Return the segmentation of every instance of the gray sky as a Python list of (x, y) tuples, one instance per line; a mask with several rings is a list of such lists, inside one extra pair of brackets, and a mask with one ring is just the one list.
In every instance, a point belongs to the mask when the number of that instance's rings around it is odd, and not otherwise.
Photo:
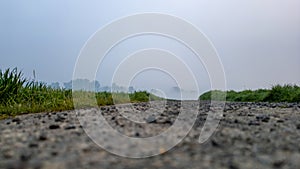
[[(75, 63), (80, 50), (91, 35), (100, 28), (114, 20), (129, 15), (146, 12), (156, 12), (174, 15), (184, 19), (198, 27), (212, 42), (216, 48), (225, 70), (228, 88), (239, 90), (246, 88), (254, 89), (263, 87), (267, 88), (274, 84), (283, 84), (287, 83), (300, 84), (300, 0), (228, 0), (224, 1), (210, 0), (190, 0), (184, 1), (180, 0), (124, 1), (109, 1), (47, 0), (43, 1), (33, 0), (20, 1), (12, 0), (1, 0), (0, 5), (0, 68), (17, 67), (23, 70), (26, 77), (32, 77), (32, 70), (36, 71), (38, 80), (49, 82), (65, 82), (71, 80)], [(146, 47), (158, 47), (173, 50), (185, 55), (181, 58), (188, 60), (189, 54), (172, 40), (148, 36), (150, 37), (139, 37), (128, 41), (126, 45), (122, 44), (109, 54), (102, 68), (105, 73), (99, 69), (98, 77), (101, 83), (106, 84), (113, 66), (117, 64), (117, 57), (127, 52)], [(191, 64), (191, 68), (198, 74), (201, 90), (206, 90), (209, 84), (207, 75), (202, 65)], [(156, 73), (148, 73), (144, 75), (155, 80)], [(143, 80), (138, 76), (134, 81), (143, 86)], [(161, 43), (150, 43), (159, 41)]]

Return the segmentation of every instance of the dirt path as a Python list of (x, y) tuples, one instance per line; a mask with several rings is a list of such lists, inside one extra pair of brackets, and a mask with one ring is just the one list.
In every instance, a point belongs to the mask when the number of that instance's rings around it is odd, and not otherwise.
[[(215, 134), (204, 144), (198, 144), (198, 138), (209, 109), (209, 103), (202, 103), (196, 123), (186, 138), (178, 145), (169, 151), (161, 155), (143, 159), (133, 159), (116, 156), (102, 149), (87, 136), (79, 122), (74, 111), (24, 115), (0, 121), (0, 168), (31, 168), (35, 169), (42, 168), (52, 169), (57, 168), (98, 168), (122, 169), (147, 168), (164, 168), (209, 169), (213, 168), (220, 169), (260, 169), (279, 168), (300, 169), (300, 104), (286, 104), (280, 103), (276, 104), (258, 103), (227, 103), (223, 117)], [(113, 106), (101, 108), (102, 113), (112, 127), (122, 133), (131, 137), (149, 137), (157, 134), (169, 128), (177, 117), (180, 104), (176, 102), (170, 102), (167, 109), (158, 115), (154, 115), (144, 118), (147, 126), (138, 124), (134, 125), (120, 115), (118, 107)], [(135, 108), (141, 110), (147, 109), (148, 104), (135, 104)], [(127, 147), (130, 152), (130, 145), (123, 144)]]

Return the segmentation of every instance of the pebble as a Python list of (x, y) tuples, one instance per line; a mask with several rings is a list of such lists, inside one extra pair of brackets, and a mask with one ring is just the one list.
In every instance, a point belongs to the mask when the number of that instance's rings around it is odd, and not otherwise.
[(257, 126), (261, 124), (257, 121), (255, 121), (251, 120), (248, 124), (250, 126)]
[(264, 122), (269, 122), (270, 118), (268, 115), (259, 115), (255, 117), (257, 118), (256, 119), (261, 121)]
[(21, 152), (20, 156), (20, 160), (24, 162), (25, 161), (26, 161), (30, 160), (32, 156), (31, 152), (27, 151), (22, 151), (24, 152)]
[(280, 119), (276, 121), (278, 122), (276, 123), (283, 123), (285, 121), (281, 119)]
[(296, 127), (299, 131), (300, 130), (300, 123), (296, 125)]
[(47, 140), (47, 135), (45, 133), (41, 133), (43, 134), (40, 134), (39, 139), (40, 141), (44, 141)]
[(156, 118), (153, 116), (149, 116), (146, 120), (147, 123), (156, 123)]
[(62, 116), (57, 116), (57, 119), (56, 117), (55, 122), (62, 122), (66, 120), (66, 118)]
[(34, 142), (31, 143), (27, 146), (30, 148), (34, 148), (38, 147), (38, 144)]
[(21, 122), (20, 118), (14, 118), (13, 117), (12, 122), (20, 123)]
[(49, 126), (49, 129), (59, 129), (61, 127), (59, 125), (53, 124)]
[(76, 129), (76, 126), (72, 125), (69, 125), (64, 128), (65, 130)]

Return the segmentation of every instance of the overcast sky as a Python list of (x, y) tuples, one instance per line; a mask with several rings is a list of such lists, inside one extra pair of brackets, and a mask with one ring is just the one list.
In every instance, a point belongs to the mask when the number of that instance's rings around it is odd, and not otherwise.
[[(133, 14), (148, 12), (155, 12), (174, 15), (184, 19), (199, 28), (211, 41), (216, 48), (225, 70), (228, 88), (239, 90), (247, 88), (253, 89), (260, 88), (269, 88), (273, 84), (283, 84), (287, 83), (300, 84), (300, 0), (228, 0), (224, 1), (210, 0), (163, 0), (142, 1), (138, 0), (110, 1), (46, 0), (42, 1), (36, 0), (19, 1), (15, 0), (1, 0), (0, 5), (0, 69), (17, 67), (23, 70), (26, 77), (32, 77), (32, 70), (36, 71), (38, 80), (49, 82), (65, 82), (71, 80), (76, 60), (81, 49), (90, 36), (100, 28), (116, 19)], [(105, 64), (97, 76), (102, 84), (107, 83), (112, 66), (117, 64), (116, 57), (130, 51), (148, 47), (158, 47), (176, 51), (185, 55), (181, 58), (188, 60), (189, 53), (169, 39), (148, 36), (129, 40), (108, 54)], [(203, 88), (199, 90), (206, 90), (209, 83), (203, 65), (192, 65)], [(154, 71), (143, 74), (153, 80), (160, 74)], [(133, 80), (143, 86), (143, 78), (138, 77)], [(174, 86), (169, 77), (168, 86)], [(166, 78), (162, 73), (161, 78)], [(139, 44), (137, 48), (134, 44)]]

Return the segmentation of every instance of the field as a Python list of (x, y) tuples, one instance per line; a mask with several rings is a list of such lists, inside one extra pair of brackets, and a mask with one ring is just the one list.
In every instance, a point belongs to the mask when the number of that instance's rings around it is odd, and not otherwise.
[(91, 106), (89, 102), (85, 102), (86, 98), (96, 98), (97, 104), (99, 106), (107, 105), (111, 105), (115, 103), (138, 102), (145, 102), (149, 100), (159, 100), (161, 99), (145, 91), (140, 91), (128, 94), (120, 92), (121, 93), (99, 92), (76, 91), (72, 93), (72, 90), (62, 89), (54, 89), (48, 86), (44, 83), (31, 80), (24, 78), (22, 72), (15, 68), (11, 70), (9, 69), (2, 71), (0, 69), (0, 119), (6, 118), (6, 117), (24, 114), (42, 112), (52, 112), (57, 111), (70, 110), (74, 109), (72, 94), (81, 95), (75, 98), (83, 99), (76, 101), (81, 104), (75, 108), (86, 107)]
[(211, 99), (212, 94), (216, 95), (214, 100), (218, 100), (220, 98), (225, 96), (226, 97), (226, 101), (237, 102), (291, 102), (289, 103), (296, 102), (300, 103), (300, 87), (296, 85), (287, 85), (279, 86), (281, 85), (276, 85), (269, 89), (247, 90), (242, 91), (238, 92), (232, 90), (226, 92), (217, 90), (211, 91), (205, 93), (200, 96), (200, 100), (211, 100), (212, 98)]
[[(145, 91), (140, 91), (128, 94), (120, 92), (116, 93), (104, 92), (97, 92), (77, 91), (72, 93), (72, 91), (63, 88), (55, 89), (48, 86), (44, 83), (28, 79), (23, 76), (22, 72), (16, 68), (3, 71), (0, 70), (0, 119), (6, 118), (12, 116), (23, 114), (42, 112), (49, 112), (69, 110), (75, 109), (72, 95), (78, 95), (81, 97), (74, 97), (81, 100), (76, 100), (76, 108), (94, 106), (85, 100), (95, 99), (95, 97), (98, 106), (112, 105), (116, 103), (141, 102), (146, 102), (150, 100), (162, 100), (158, 97)], [(218, 100), (226, 97), (226, 101), (237, 102), (300, 102), (300, 87), (295, 85), (283, 85), (285, 86), (275, 85), (271, 89), (247, 90), (238, 92), (234, 91), (229, 91), (225, 92), (216, 90), (207, 92), (203, 94), (198, 98), (201, 100), (211, 100), (213, 95), (215, 96), (213, 99)]]

